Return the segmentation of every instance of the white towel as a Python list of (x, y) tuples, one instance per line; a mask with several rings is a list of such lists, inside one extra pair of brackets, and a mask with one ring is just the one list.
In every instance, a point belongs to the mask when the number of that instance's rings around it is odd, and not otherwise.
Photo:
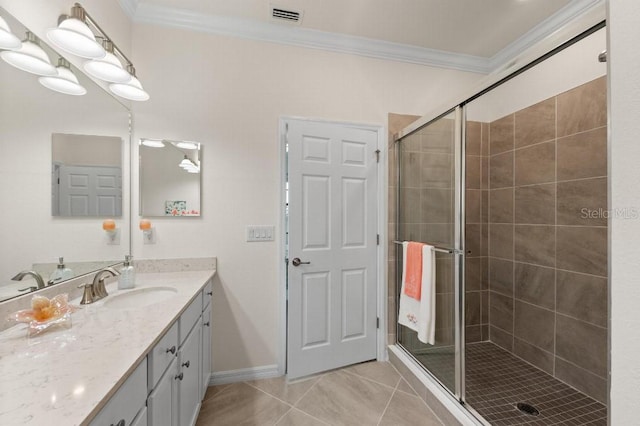
[(422, 268), (421, 299), (417, 300), (405, 294), (406, 263), (406, 258), (408, 242), (402, 242), (403, 250), (403, 261), (402, 284), (400, 296), (399, 317), (397, 322), (417, 332), (418, 339), (422, 342), (433, 345), (435, 342), (435, 279), (436, 275), (435, 264), (435, 253), (433, 246), (428, 245), (424, 245), (422, 252)]

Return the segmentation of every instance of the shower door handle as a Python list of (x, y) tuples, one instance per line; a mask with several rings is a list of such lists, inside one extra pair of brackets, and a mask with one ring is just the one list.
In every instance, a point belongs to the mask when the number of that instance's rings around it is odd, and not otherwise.
[(296, 267), (303, 264), (309, 264), (312, 262), (303, 262), (298, 258), (297, 257), (292, 260), (293, 267), (294, 266)]

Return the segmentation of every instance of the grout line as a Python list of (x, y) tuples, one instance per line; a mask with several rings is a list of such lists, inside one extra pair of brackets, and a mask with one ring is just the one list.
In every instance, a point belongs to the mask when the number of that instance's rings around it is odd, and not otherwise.
[(294, 406), (290, 403), (260, 388), (247, 382), (242, 382), (245, 384), (265, 394), (266, 395), (283, 403), (290, 407)]
[(560, 268), (556, 268), (546, 265), (537, 264), (523, 261), (493, 256), (489, 257), (489, 261), (492, 259), (498, 260), (505, 261), (513, 262), (522, 264), (532, 266), (549, 269), (555, 269), (559, 271), (583, 275), (591, 277), (602, 278), (608, 278), (606, 276), (591, 274), (584, 272), (576, 271)]
[[(397, 387), (397, 383), (395, 386), (390, 386), (386, 384), (379, 382), (375, 380), (359, 374), (355, 372), (349, 371), (345, 369), (346, 370), (339, 370), (351, 375), (353, 375), (361, 379), (363, 379), (373, 383), (381, 385), (387, 388), (394, 389)], [(440, 293), (443, 294), (447, 294), (445, 293)]]
[(275, 423), (276, 426), (278, 425), (283, 418), (293, 410), (293, 407), (289, 407), (289, 409), (279, 418), (278, 419)]
[(318, 378), (313, 385), (309, 387), (309, 389), (305, 392), (297, 399), (293, 405), (295, 407), (311, 390), (328, 374), (324, 374)]
[(394, 389), (378, 421), (376, 425), (380, 425), (381, 422), (394, 396), (397, 391), (397, 389)]

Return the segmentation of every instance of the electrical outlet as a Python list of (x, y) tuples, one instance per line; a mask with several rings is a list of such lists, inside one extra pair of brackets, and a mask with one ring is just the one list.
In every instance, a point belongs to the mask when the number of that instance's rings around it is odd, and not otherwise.
[(249, 242), (272, 241), (275, 239), (275, 226), (256, 226), (252, 225), (246, 227), (246, 241)]

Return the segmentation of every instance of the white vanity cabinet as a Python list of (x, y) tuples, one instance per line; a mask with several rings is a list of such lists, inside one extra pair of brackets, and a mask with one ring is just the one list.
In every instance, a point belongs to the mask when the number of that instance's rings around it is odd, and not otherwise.
[(211, 303), (211, 282), (197, 295), (165, 334), (148, 354), (148, 373), (147, 426), (191, 426), (195, 424), (201, 402), (209, 382), (211, 353)]
[(145, 415), (141, 412), (145, 407), (145, 403), (147, 395), (147, 360), (145, 357), (132, 373), (120, 387), (98, 414), (94, 418), (89, 425), (94, 426), (127, 426), (132, 425), (134, 421), (140, 424), (139, 420)]

